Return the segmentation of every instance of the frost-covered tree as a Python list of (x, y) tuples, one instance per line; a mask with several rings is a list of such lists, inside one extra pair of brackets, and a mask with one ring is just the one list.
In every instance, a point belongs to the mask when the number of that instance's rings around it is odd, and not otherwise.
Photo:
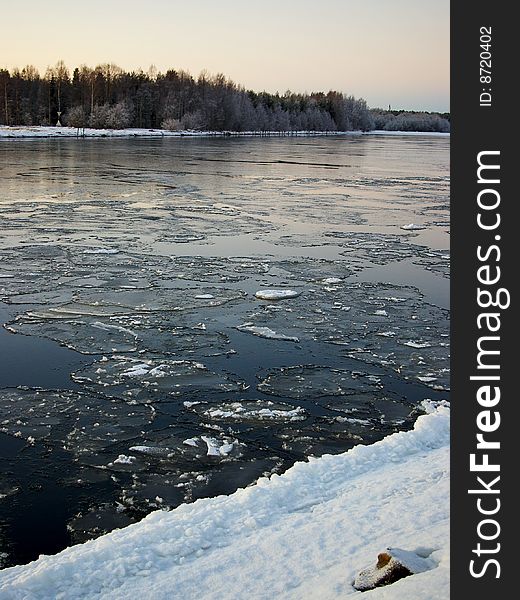
[(203, 130), (204, 119), (203, 115), (200, 111), (196, 111), (192, 113), (188, 113), (184, 115), (181, 121), (182, 129), (189, 130)]
[(375, 109), (371, 112), (375, 129), (390, 131), (415, 131), (438, 132), (450, 132), (450, 125), (449, 120), (439, 114), (433, 113), (402, 111), (386, 111), (379, 109)]
[(268, 131), (270, 128), (270, 121), (268, 113), (264, 105), (262, 104), (258, 104), (255, 110), (256, 116), (255, 120), (257, 124), (258, 131)]
[(87, 121), (87, 116), (83, 106), (73, 106), (64, 116), (64, 121), (67, 126), (78, 128), (82, 128), (86, 127)]
[(285, 132), (290, 130), (290, 120), (288, 112), (281, 108), (281, 104), (277, 104), (274, 109), (272, 119), (272, 129), (275, 131)]
[(164, 130), (173, 131), (180, 131), (182, 128), (181, 122), (177, 119), (171, 117), (167, 117), (169, 118), (164, 119), (161, 124), (161, 128)]
[(112, 129), (123, 129), (127, 127), (131, 124), (131, 116), (130, 111), (127, 106), (125, 102), (119, 102), (110, 108), (108, 113), (107, 126)]
[(90, 115), (88, 121), (89, 126), (93, 128), (100, 129), (107, 128), (107, 126), (109, 115), (110, 107), (107, 103), (103, 105), (95, 105), (93, 110)]

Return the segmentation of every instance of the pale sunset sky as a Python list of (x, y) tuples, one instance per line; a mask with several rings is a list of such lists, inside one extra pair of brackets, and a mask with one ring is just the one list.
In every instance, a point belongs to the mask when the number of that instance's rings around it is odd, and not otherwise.
[(0, 0), (2, 23), (0, 38), (0, 68), (22, 67), (30, 63), (43, 72), (62, 58), (70, 69), (83, 64), (114, 63), (127, 70), (146, 69), (153, 63), (160, 72), (170, 68), (185, 69), (196, 77), (203, 68), (212, 73), (220, 72), (249, 89), (284, 92), (288, 89), (298, 92), (337, 90), (363, 98), (373, 107), (449, 111), (449, 0), (87, 0), (26, 0), (22, 2)]

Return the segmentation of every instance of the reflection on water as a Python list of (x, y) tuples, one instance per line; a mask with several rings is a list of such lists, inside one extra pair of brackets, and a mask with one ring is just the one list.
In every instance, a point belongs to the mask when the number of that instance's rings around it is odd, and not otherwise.
[[(0, 552), (7, 553), (6, 564), (24, 562), (138, 520), (156, 508), (168, 508), (206, 496), (231, 492), (265, 474), (279, 472), (306, 456), (342, 451), (412, 425), (418, 403), (425, 398), (446, 398), (449, 390), (448, 297), (449, 257), (449, 139), (422, 137), (333, 136), (308, 138), (4, 140), (0, 143), (2, 187), (0, 199), (0, 316), (4, 327), (0, 333), (0, 450), (5, 476), (0, 488)], [(259, 289), (294, 290), (290, 298), (271, 302), (254, 296)], [(46, 522), (34, 518), (35, 507), (46, 507)], [(401, 229), (411, 223), (425, 227), (420, 230)]]

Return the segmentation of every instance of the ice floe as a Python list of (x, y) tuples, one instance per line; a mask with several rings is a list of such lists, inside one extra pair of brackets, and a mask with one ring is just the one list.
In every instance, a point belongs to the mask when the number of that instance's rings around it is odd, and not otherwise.
[(273, 301), (286, 299), (295, 298), (300, 295), (300, 292), (293, 290), (269, 289), (264, 289), (256, 292), (255, 296), (260, 299)]
[(326, 396), (340, 396), (350, 394), (357, 391), (376, 390), (380, 384), (376, 381), (370, 380), (367, 375), (358, 374), (345, 370), (313, 365), (301, 365), (303, 366), (285, 367), (271, 370), (267, 376), (258, 384), (258, 390), (273, 395), (298, 399), (303, 398), (309, 399)]
[(210, 391), (223, 392), (237, 391), (244, 388), (243, 382), (231, 376), (212, 372), (199, 362), (183, 360), (162, 360), (155, 358), (136, 358), (125, 356), (114, 356), (107, 360), (100, 360), (71, 374), (72, 379), (89, 389), (113, 397), (117, 397), (131, 403), (148, 403), (173, 401), (177, 396), (193, 393), (201, 393)]
[(402, 228), (401, 229), (409, 231), (417, 231), (426, 229), (426, 227), (422, 225), (411, 223), (400, 227)]
[(236, 327), (240, 331), (250, 333), (257, 336), (265, 338), (270, 339), (285, 341), (299, 342), (299, 338), (295, 336), (288, 336), (284, 334), (278, 333), (268, 327), (258, 327), (253, 325), (249, 323), (246, 323)]
[(214, 421), (246, 422), (265, 421), (295, 421), (304, 420), (307, 416), (305, 409), (299, 406), (294, 407), (285, 403), (260, 400), (253, 401), (249, 400), (242, 400), (244, 401), (222, 403), (218, 402), (208, 405), (207, 403), (198, 403), (194, 406), (189, 407), (202, 417)]

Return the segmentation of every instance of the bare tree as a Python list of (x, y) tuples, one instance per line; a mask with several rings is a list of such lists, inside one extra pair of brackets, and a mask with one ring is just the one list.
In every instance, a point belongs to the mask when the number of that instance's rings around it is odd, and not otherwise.
[(62, 87), (64, 83), (69, 81), (69, 72), (63, 60), (59, 60), (56, 64), (53, 70), (56, 82), (57, 96), (57, 106), (58, 120), (56, 124), (60, 126), (60, 119), (62, 112)]
[(0, 71), (0, 88), (3, 93), (3, 101), (4, 117), (4, 121), (5, 125), (9, 125), (9, 118), (8, 95), (8, 86), (10, 78), (10, 74), (8, 70), (2, 69)]

